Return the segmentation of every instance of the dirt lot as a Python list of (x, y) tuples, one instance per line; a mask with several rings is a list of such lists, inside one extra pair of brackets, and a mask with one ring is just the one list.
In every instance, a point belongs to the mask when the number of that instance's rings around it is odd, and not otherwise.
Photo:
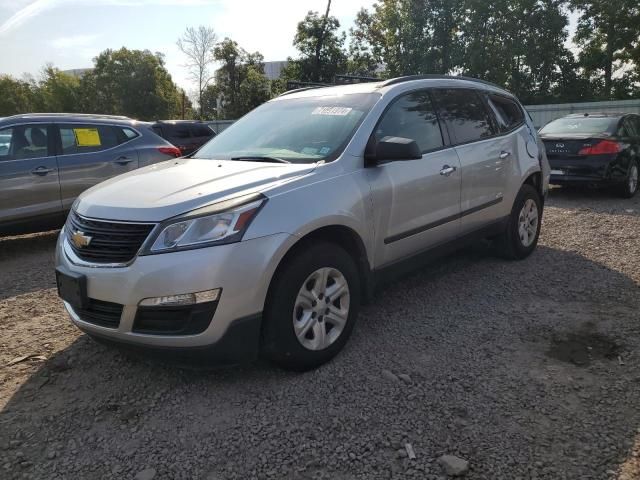
[[(334, 362), (308, 374), (289, 374), (262, 363), (224, 370), (191, 371), (131, 357), (93, 342), (70, 325), (55, 294), (53, 268), (55, 232), (0, 241), (0, 478), (139, 479), (316, 479), (395, 478), (438, 479), (445, 476), (437, 458), (448, 453), (469, 461), (469, 479), (639, 479), (640, 467), (640, 196), (632, 201), (617, 200), (602, 192), (554, 190), (548, 203), (539, 250), (524, 262), (511, 263), (494, 258), (481, 246), (454, 255), (389, 287), (362, 311), (356, 331), (345, 351)], [(416, 459), (408, 458), (407, 444), (411, 444)]]

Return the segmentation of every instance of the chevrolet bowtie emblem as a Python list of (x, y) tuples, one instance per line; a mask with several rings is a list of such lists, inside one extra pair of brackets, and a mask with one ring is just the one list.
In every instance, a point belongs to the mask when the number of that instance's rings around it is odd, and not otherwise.
[(92, 240), (92, 237), (88, 236), (85, 235), (83, 231), (77, 231), (72, 234), (71, 239), (71, 240), (77, 248), (83, 248), (89, 246)]

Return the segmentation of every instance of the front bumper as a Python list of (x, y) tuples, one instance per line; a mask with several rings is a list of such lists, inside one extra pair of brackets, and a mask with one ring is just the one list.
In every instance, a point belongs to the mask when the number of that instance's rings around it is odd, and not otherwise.
[[(75, 265), (64, 250), (65, 236), (61, 233), (56, 250), (56, 267), (85, 275), (87, 294), (94, 307), (89, 313), (65, 303), (65, 307), (73, 323), (87, 333), (106, 340), (126, 345), (150, 347), (155, 349), (194, 350), (215, 349), (218, 344), (229, 342), (228, 334), (238, 338), (240, 344), (236, 350), (245, 352), (247, 346), (256, 351), (260, 328), (260, 318), (270, 281), (281, 258), (296, 239), (290, 235), (282, 233), (230, 244), (179, 252), (137, 257), (130, 265), (115, 268)], [(140, 333), (139, 320), (144, 309), (137, 305), (145, 298), (196, 292), (222, 288), (220, 299), (209, 309), (214, 312), (211, 322), (194, 330), (200, 334)], [(147, 328), (154, 318), (146, 313)], [(110, 324), (101, 321), (115, 316), (115, 321)], [(235, 350), (225, 345), (224, 349)], [(168, 321), (166, 314), (162, 321)]]

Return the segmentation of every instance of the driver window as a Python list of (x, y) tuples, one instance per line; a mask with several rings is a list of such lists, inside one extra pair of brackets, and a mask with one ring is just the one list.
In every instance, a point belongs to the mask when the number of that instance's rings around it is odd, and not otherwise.
[(403, 96), (394, 102), (384, 115), (375, 132), (376, 142), (387, 136), (393, 136), (414, 139), (423, 153), (441, 148), (444, 144), (440, 127), (431, 99), (427, 91), (418, 91)]

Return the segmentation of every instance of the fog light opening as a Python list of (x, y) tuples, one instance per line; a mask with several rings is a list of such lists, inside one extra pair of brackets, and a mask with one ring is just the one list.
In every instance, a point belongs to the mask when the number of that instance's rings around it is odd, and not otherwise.
[(139, 307), (151, 307), (176, 306), (193, 305), (208, 302), (213, 302), (219, 300), (222, 288), (218, 288), (194, 293), (180, 294), (146, 298), (139, 302)]

